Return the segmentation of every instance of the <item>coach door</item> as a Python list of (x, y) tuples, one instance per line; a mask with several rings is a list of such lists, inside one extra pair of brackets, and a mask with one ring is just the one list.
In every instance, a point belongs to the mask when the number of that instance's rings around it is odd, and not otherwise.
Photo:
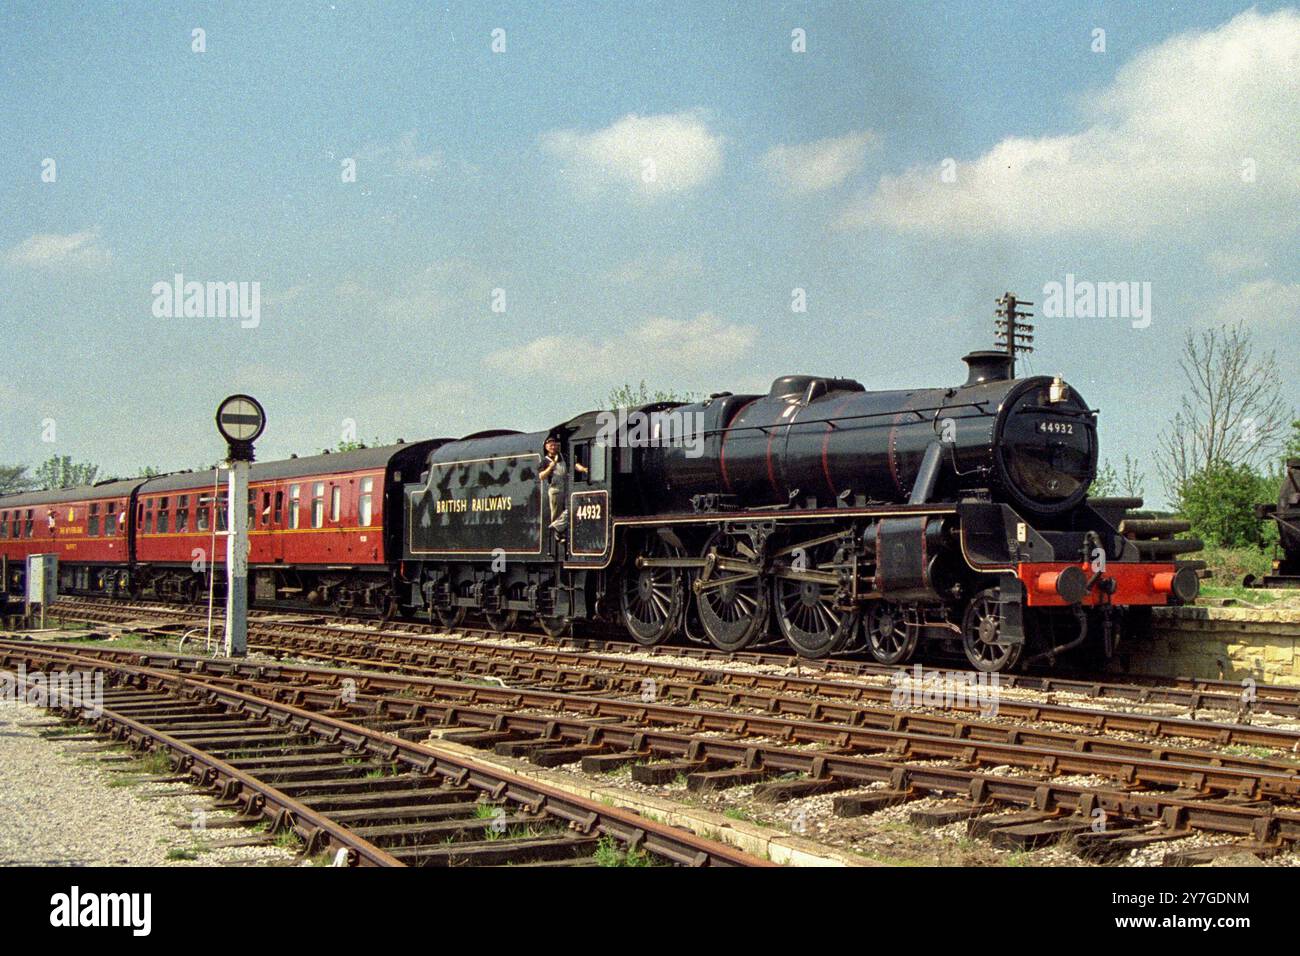
[(584, 475), (575, 466), (573, 470), (569, 506), (568, 536), (570, 557), (573, 562), (590, 563), (602, 563), (609, 546), (611, 524), (609, 482), (610, 448), (597, 443), (591, 438), (574, 444), (574, 462), (588, 469)]

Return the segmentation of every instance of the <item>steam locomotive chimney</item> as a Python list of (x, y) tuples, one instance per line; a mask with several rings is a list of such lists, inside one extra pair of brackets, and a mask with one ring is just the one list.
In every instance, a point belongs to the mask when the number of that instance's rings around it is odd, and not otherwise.
[(963, 387), (969, 387), (987, 382), (1002, 381), (1010, 378), (1013, 358), (1004, 351), (975, 351), (964, 356), (963, 360), (969, 367), (969, 376)]

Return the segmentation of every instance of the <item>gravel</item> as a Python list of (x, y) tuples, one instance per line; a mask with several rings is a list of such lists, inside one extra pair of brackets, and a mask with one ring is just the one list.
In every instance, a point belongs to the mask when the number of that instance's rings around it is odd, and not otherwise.
[(41, 736), (62, 725), (42, 710), (22, 703), (0, 700), (0, 866), (192, 866), (232, 864), (293, 865), (296, 856), (276, 847), (209, 848), (208, 843), (249, 835), (248, 830), (238, 828), (207, 830), (176, 826), (177, 819), (209, 824), (230, 815), (210, 808), (208, 797), (181, 784), (132, 783), (121, 762), (105, 761), (87, 749), (92, 743)]

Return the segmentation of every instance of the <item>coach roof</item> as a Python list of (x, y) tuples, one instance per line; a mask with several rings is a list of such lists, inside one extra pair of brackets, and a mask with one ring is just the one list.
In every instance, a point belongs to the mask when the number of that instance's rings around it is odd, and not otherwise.
[[(0, 497), (0, 508), (35, 506), (65, 502), (127, 497), (138, 487), (143, 486), (142, 491), (149, 494), (211, 487), (217, 478), (213, 470), (179, 472), (145, 478), (108, 481), (101, 484), (46, 491), (23, 492)], [(391, 445), (252, 464), (250, 471), (250, 481), (255, 482), (288, 478), (335, 474), (385, 468), (397, 452), (415, 447), (420, 443), (399, 443)]]
[(148, 479), (142, 478), (132, 478), (123, 480), (110, 480), (94, 485), (51, 490), (22, 492), (9, 495), (0, 496), (0, 509), (92, 500), (129, 497), (134, 489)]

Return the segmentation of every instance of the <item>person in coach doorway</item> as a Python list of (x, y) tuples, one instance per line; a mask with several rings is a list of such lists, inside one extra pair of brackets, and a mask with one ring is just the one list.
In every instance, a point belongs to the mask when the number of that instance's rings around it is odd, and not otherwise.
[[(538, 474), (539, 480), (547, 483), (548, 501), (552, 521), (550, 526), (558, 538), (563, 537), (563, 532), (567, 517), (568, 466), (563, 457), (559, 440), (553, 435), (545, 439), (543, 465)], [(579, 473), (586, 474), (588, 469), (580, 463), (575, 463), (574, 470)]]

